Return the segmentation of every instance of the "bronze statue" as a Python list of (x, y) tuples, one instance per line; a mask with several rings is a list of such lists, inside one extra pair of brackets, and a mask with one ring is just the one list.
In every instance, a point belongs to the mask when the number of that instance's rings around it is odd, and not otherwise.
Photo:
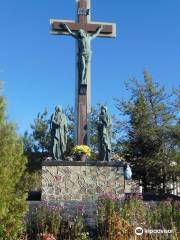
[(111, 155), (111, 147), (112, 129), (112, 120), (110, 116), (107, 111), (107, 107), (103, 106), (102, 105), (98, 123), (98, 138), (99, 148), (100, 160), (103, 161), (110, 161)]
[(87, 83), (87, 75), (88, 67), (91, 61), (91, 57), (92, 53), (91, 48), (91, 41), (99, 35), (103, 28), (103, 26), (99, 27), (96, 32), (92, 35), (88, 34), (85, 30), (81, 29), (80, 29), (76, 32), (72, 32), (68, 26), (67, 24), (63, 24), (63, 27), (68, 31), (71, 36), (78, 40), (78, 65), (80, 81), (80, 84), (86, 85)]
[(64, 154), (66, 150), (67, 144), (67, 120), (65, 115), (62, 111), (61, 107), (60, 106), (56, 106), (55, 111), (52, 116), (51, 119), (51, 131), (52, 149), (52, 155), (55, 160), (64, 160)]

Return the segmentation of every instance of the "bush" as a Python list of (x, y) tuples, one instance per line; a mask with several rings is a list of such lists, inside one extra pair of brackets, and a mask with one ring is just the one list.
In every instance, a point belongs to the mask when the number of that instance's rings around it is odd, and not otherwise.
[(137, 199), (133, 199), (125, 201), (120, 203), (117, 199), (115, 199), (110, 196), (100, 199), (98, 204), (97, 219), (97, 234), (96, 238), (99, 240), (128, 240), (136, 236), (134, 231), (136, 227), (141, 227), (144, 229), (150, 229), (157, 230), (155, 229), (168, 230), (173, 230), (172, 234), (168, 236), (167, 234), (152, 234), (154, 235), (143, 234), (143, 240), (155, 239), (162, 240), (167, 240), (169, 239), (178, 240), (177, 234), (179, 230), (178, 228), (180, 225), (180, 216), (179, 209), (180, 205), (179, 202), (168, 201), (164, 202), (156, 203), (148, 203), (146, 206), (141, 200)]
[(129, 240), (135, 238), (135, 227), (141, 227), (144, 229), (150, 229), (173, 230), (173, 234), (153, 234), (149, 235), (144, 233), (142, 240), (166, 240), (170, 239), (174, 240), (178, 240), (179, 222), (179, 202), (170, 202), (172, 201), (165, 202), (145, 204), (140, 200), (136, 199), (132, 199), (127, 201), (119, 201), (119, 199), (112, 195), (108, 194), (100, 197), (98, 201), (96, 214), (94, 217), (94, 223), (96, 228), (88, 232), (87, 229), (86, 216), (84, 206), (80, 204), (74, 207), (75, 213), (71, 214), (70, 209), (65, 209), (58, 205), (48, 205), (47, 203), (43, 203), (38, 207), (34, 206), (26, 218), (27, 230), (27, 240), (63, 240), (67, 239), (74, 240), (88, 240), (92, 239), (101, 240)]
[(85, 223), (85, 219), (83, 213), (79, 207), (77, 207), (77, 212), (76, 216), (68, 216), (70, 217), (65, 216), (64, 211), (64, 210), (61, 206), (57, 205), (49, 205), (48, 203), (44, 202), (38, 206), (34, 206), (29, 213), (26, 218), (26, 224), (27, 228), (26, 229), (28, 240), (32, 240), (37, 239), (37, 240), (44, 239), (54, 240), (63, 239), (83, 240), (87, 240), (89, 239), (88, 234), (86, 230)]
[(5, 103), (3, 97), (0, 96), (0, 240), (17, 240), (18, 235), (20, 234), (23, 228), (22, 221), (27, 208), (26, 198), (27, 196), (24, 192), (19, 186), (23, 174), (24, 174), (26, 162), (26, 159), (23, 155), (23, 145), (21, 140), (16, 134), (15, 128), (13, 124), (7, 122), (5, 115)]

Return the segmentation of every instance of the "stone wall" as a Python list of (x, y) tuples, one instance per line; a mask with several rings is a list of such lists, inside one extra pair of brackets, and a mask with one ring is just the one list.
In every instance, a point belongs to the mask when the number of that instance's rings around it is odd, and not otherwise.
[(123, 165), (120, 163), (97, 162), (93, 161), (84, 163), (85, 162), (68, 162), (62, 161), (60, 162), (54, 161), (43, 162), (42, 171), (42, 200), (47, 201), (83, 201), (96, 200), (100, 196), (106, 194), (113, 194), (118, 197), (122, 197), (124, 193), (124, 184)]

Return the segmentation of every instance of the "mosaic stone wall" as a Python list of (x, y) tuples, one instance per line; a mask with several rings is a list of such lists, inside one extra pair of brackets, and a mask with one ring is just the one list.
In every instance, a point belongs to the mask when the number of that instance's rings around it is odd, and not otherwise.
[(57, 165), (54, 163), (49, 164), (45, 164), (42, 167), (42, 200), (49, 201), (86, 201), (92, 199), (97, 199), (97, 197), (102, 195), (106, 193), (111, 194), (115, 194), (121, 198), (124, 193), (124, 184), (123, 167), (111, 164), (103, 166), (103, 164), (99, 164), (99, 166), (91, 164), (89, 165), (81, 163), (79, 166), (75, 164), (64, 164), (64, 166), (62, 162)]

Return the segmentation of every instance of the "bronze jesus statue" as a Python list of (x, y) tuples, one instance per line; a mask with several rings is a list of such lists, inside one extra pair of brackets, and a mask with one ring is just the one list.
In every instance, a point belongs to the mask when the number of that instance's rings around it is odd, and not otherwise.
[(76, 32), (72, 32), (70, 28), (69, 28), (67, 24), (63, 24), (63, 26), (69, 33), (69, 34), (77, 40), (78, 40), (78, 68), (79, 72), (80, 84), (85, 85), (87, 84), (87, 75), (88, 69), (91, 59), (92, 52), (91, 49), (91, 40), (92, 40), (98, 36), (103, 29), (103, 26), (98, 27), (95, 33), (91, 35), (86, 32), (85, 30), (81, 29), (80, 29)]

